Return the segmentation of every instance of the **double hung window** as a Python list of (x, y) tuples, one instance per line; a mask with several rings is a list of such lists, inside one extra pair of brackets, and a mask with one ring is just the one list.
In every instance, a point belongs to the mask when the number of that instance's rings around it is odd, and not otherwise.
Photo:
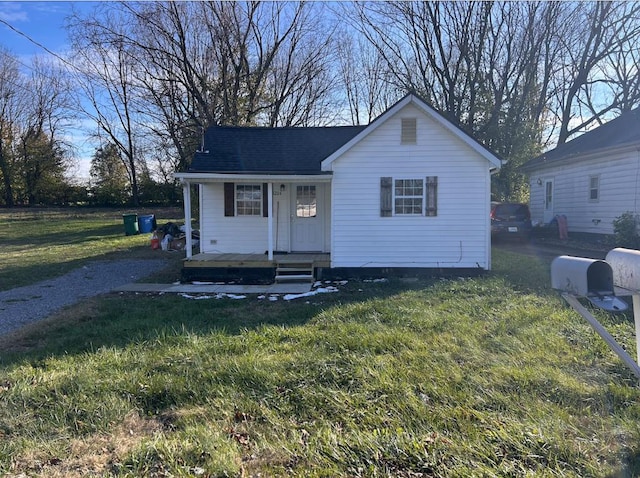
[(394, 179), (394, 211), (395, 215), (420, 215), (423, 213), (424, 191), (424, 179)]
[(380, 177), (380, 215), (383, 217), (400, 216), (437, 216), (438, 176), (428, 176), (424, 178), (402, 178)]
[(590, 176), (589, 181), (589, 200), (592, 201), (598, 201), (599, 197), (599, 176), (595, 175), (596, 176)]
[(235, 193), (236, 214), (239, 216), (262, 216), (262, 186), (259, 184), (236, 184)]

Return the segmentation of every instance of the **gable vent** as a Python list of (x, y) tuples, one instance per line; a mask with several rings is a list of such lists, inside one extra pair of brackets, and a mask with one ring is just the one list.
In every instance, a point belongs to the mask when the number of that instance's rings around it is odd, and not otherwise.
[(416, 144), (417, 140), (417, 122), (416, 118), (401, 118), (401, 144)]

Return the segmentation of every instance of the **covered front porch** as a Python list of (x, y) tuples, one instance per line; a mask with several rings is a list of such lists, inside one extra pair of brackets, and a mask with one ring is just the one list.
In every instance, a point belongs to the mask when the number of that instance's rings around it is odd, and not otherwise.
[(264, 260), (273, 261), (280, 253), (326, 253), (330, 252), (331, 184), (331, 175), (284, 175), (210, 174), (204, 177), (199, 174), (182, 173), (180, 177), (183, 187), (187, 244), (185, 249), (188, 260), (194, 252), (190, 244), (191, 202), (192, 186), (198, 186), (200, 241), (198, 255), (209, 254), (213, 257), (226, 257), (222, 254), (233, 254), (237, 257), (253, 254), (260, 256), (265, 253)]

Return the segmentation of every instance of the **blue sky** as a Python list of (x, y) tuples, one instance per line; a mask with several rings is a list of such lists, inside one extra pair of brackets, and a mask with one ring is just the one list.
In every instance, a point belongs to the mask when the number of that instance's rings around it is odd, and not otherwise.
[[(8, 23), (13, 27), (54, 52), (61, 52), (65, 50), (67, 43), (66, 34), (63, 28), (65, 17), (71, 13), (73, 8), (87, 9), (94, 2), (30, 2), (0, 1), (0, 19)], [(0, 23), (0, 45), (6, 48), (12, 53), (19, 56), (29, 56), (37, 54), (47, 54), (45, 50), (36, 45), (4, 24)]]

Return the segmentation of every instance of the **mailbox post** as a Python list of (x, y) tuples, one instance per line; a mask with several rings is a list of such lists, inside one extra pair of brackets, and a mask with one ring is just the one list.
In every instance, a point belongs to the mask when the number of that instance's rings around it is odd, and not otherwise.
[[(623, 360), (636, 376), (640, 379), (640, 366), (615, 340), (588, 310), (578, 301), (578, 297), (585, 297), (594, 305), (610, 312), (623, 311), (627, 309), (627, 304), (615, 296), (614, 283), (614, 273), (610, 264), (606, 261), (568, 256), (559, 256), (551, 262), (551, 279), (552, 287), (560, 291), (562, 296), (571, 307), (583, 316), (619, 357)], [(640, 294), (640, 267), (638, 271), (638, 294)], [(640, 266), (640, 251), (638, 257), (638, 265)], [(640, 310), (640, 296), (637, 303)], [(634, 298), (634, 309), (636, 304)]]
[(608, 253), (605, 260), (611, 265), (613, 272), (613, 282), (618, 295), (631, 295), (633, 307), (636, 337), (637, 363), (640, 365), (640, 251), (621, 248), (615, 248)]

